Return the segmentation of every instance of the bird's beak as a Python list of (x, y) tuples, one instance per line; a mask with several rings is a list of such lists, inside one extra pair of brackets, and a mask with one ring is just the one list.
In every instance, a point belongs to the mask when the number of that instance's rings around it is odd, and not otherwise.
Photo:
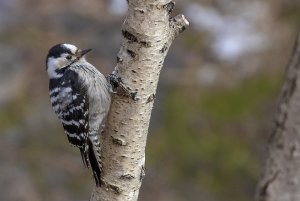
[(86, 54), (92, 50), (93, 49), (85, 49), (83, 50), (79, 50), (77, 53), (77, 58), (81, 58), (82, 57)]

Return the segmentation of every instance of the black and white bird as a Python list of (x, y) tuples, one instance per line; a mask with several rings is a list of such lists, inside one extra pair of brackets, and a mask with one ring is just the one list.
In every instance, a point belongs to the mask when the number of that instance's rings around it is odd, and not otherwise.
[(81, 154), (85, 167), (91, 166), (97, 187), (101, 185), (101, 164), (99, 130), (103, 125), (109, 111), (111, 99), (110, 92), (110, 85), (107, 81), (104, 75), (99, 72), (94, 66), (86, 61), (85, 54), (91, 51), (91, 49), (82, 50), (73, 45), (67, 43), (55, 45), (49, 50), (46, 61), (46, 68), (49, 78), (49, 93), (52, 106), (55, 112), (62, 123), (66, 135), (70, 143), (76, 146), (80, 149)]

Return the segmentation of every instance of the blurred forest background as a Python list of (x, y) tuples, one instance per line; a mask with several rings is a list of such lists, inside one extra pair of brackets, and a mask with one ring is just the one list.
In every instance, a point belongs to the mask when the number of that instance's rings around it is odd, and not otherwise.
[[(276, 100), (284, 78), (285, 67), (288, 62), (300, 23), (300, 0), (176, 0), (176, 13), (184, 13), (192, 25), (173, 43), (168, 55), (162, 72), (152, 117), (147, 146), (146, 174), (140, 194), (140, 201), (253, 201), (256, 184), (261, 173), (266, 150), (266, 145), (276, 105)], [(82, 48), (93, 48), (87, 59), (105, 74), (111, 73), (115, 64), (121, 37), (120, 29), (127, 9), (126, 0), (50, 0), (0, 0), (0, 201), (84, 201), (89, 199), (94, 180), (88, 171), (84, 169), (78, 150), (68, 144), (61, 125), (51, 108), (48, 93), (48, 79), (45, 69), (45, 59), (48, 49), (57, 43), (66, 42), (72, 43)]]

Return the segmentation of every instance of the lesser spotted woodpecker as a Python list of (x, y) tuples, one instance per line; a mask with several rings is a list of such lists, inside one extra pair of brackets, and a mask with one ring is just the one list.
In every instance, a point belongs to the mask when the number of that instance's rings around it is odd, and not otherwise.
[(91, 166), (97, 187), (101, 185), (101, 164), (99, 130), (103, 125), (109, 110), (111, 101), (110, 90), (110, 85), (107, 81), (104, 75), (99, 72), (94, 66), (86, 61), (85, 56), (91, 49), (82, 50), (71, 44), (59, 44), (54, 46), (49, 50), (46, 61), (46, 68), (49, 78), (49, 93), (52, 106), (55, 112), (62, 123), (64, 131), (70, 143), (76, 146), (80, 149), (81, 154), (85, 167)]

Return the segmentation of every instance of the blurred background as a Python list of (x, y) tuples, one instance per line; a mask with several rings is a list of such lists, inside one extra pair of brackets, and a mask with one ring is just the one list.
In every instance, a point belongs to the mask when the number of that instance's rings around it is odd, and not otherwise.
[[(176, 0), (175, 14), (184, 13), (192, 25), (175, 40), (166, 59), (159, 85), (148, 138), (146, 165), (146, 174), (140, 194), (140, 201), (248, 201), (253, 200), (256, 185), (262, 170), (263, 161), (266, 154), (266, 145), (279, 91), (283, 81), (285, 69), (290, 56), (300, 22), (300, 1), (294, 0)], [(93, 182), (90, 172), (84, 169), (78, 150), (68, 144), (61, 125), (51, 108), (48, 93), (48, 79), (45, 69), (45, 59), (48, 49), (57, 43), (68, 42), (83, 48), (93, 48), (87, 59), (105, 74), (111, 73), (115, 64), (121, 38), (120, 30), (127, 8), (126, 0), (51, 0), (0, 0), (0, 201), (84, 201), (89, 199)]]

